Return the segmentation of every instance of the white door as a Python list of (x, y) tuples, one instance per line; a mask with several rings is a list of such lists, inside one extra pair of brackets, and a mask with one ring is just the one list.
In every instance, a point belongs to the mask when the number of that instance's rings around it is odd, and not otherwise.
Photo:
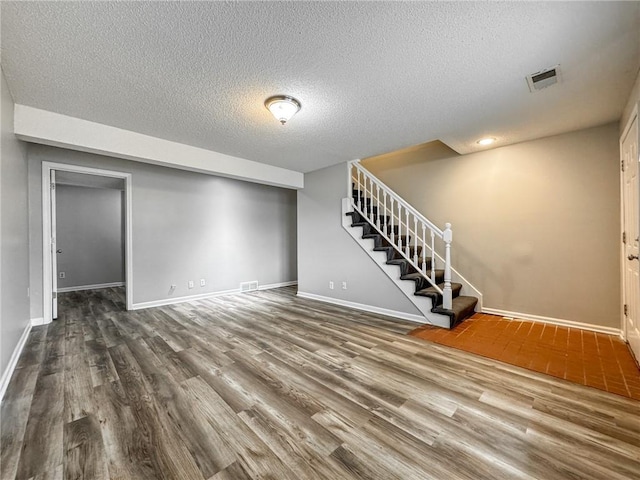
[(639, 258), (640, 230), (639, 189), (638, 169), (639, 165), (638, 146), (638, 122), (637, 114), (630, 127), (622, 139), (621, 150), (623, 165), (623, 217), (625, 237), (623, 265), (624, 271), (624, 334), (636, 358), (640, 362), (640, 262)]
[(51, 271), (52, 277), (52, 318), (56, 319), (58, 315), (57, 288), (57, 257), (56, 234), (56, 209), (55, 170), (50, 170), (50, 182), (51, 196), (50, 194), (51, 224), (51, 251), (52, 267)]

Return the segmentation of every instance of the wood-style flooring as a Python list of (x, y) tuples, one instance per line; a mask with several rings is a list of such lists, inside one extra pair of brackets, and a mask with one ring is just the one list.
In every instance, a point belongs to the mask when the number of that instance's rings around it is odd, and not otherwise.
[(415, 324), (298, 298), (291, 287), (130, 312), (123, 311), (123, 293), (115, 289), (62, 295), (60, 319), (47, 326), (33, 328), (2, 404), (1, 479), (171, 479), (196, 480), (483, 479), (640, 479), (640, 402), (628, 399), (405, 335)]

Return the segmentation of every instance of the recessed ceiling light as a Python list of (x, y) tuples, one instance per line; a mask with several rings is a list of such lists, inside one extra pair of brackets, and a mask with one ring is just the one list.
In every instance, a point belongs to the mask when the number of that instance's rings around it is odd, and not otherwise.
[(264, 105), (274, 116), (283, 125), (295, 115), (300, 110), (301, 106), (299, 101), (292, 97), (284, 95), (277, 95), (269, 98), (265, 101)]
[(486, 146), (492, 144), (496, 141), (496, 139), (492, 137), (485, 137), (487, 138), (483, 138), (477, 141), (477, 145), (478, 144), (482, 146)]

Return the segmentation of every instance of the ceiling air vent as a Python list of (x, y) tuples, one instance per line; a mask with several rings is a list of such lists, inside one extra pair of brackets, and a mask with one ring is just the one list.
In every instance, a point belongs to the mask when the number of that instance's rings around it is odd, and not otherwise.
[(561, 81), (559, 65), (554, 66), (529, 75), (526, 78), (529, 88), (532, 93), (543, 89), (553, 85)]

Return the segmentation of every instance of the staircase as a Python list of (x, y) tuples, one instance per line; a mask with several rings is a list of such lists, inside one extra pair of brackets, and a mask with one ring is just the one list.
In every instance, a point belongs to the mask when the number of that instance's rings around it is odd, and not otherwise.
[[(451, 267), (450, 255), (452, 239), (451, 224), (446, 224), (444, 231), (438, 228), (356, 161), (349, 163), (348, 186), (350, 197), (343, 200), (343, 226), (416, 307), (421, 313), (427, 323), (449, 329), (455, 326), (481, 308), (482, 294)], [(437, 252), (439, 246), (443, 254)], [(471, 294), (462, 295), (463, 291)]]

